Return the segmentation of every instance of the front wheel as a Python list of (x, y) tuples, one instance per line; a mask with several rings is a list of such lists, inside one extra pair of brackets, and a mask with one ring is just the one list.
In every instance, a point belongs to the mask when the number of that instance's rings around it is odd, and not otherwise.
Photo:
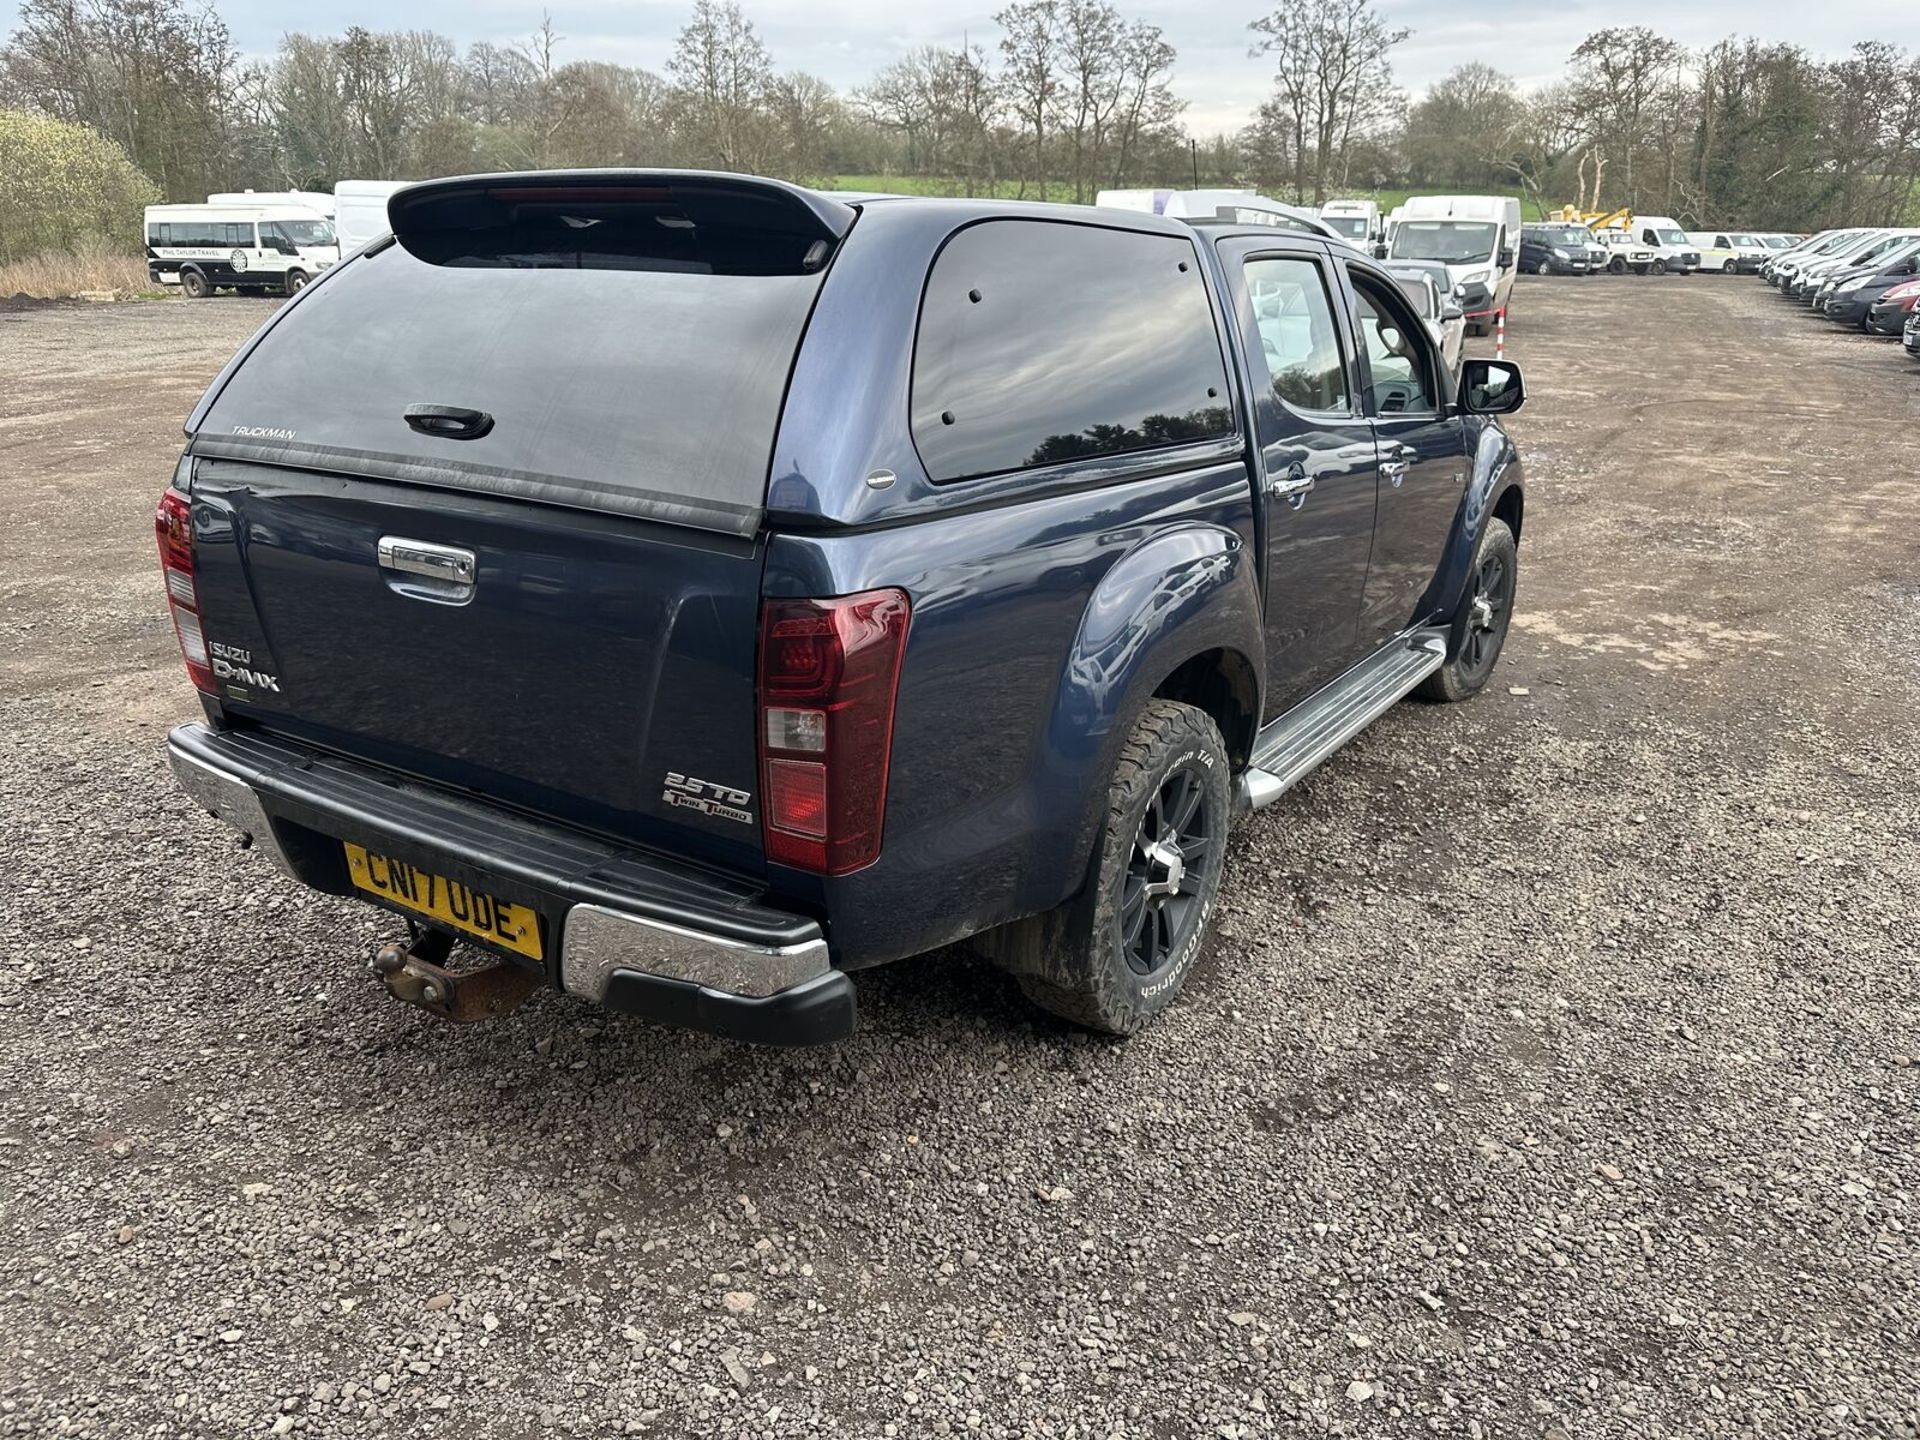
[(1656, 275), (1663, 275), (1668, 271), (1667, 263), (1662, 259), (1656, 258), (1652, 265), (1652, 273)]
[(1628, 267), (1624, 259), (1616, 256), (1609, 261), (1608, 268), (1609, 273), (1615, 275), (1624, 275), (1627, 271)]
[(1054, 911), (1018, 923), (984, 939), (983, 948), (1016, 976), (1025, 994), (1042, 1008), (1089, 1029), (1114, 1034), (1135, 1033), (1173, 1000), (1194, 965), (1219, 886), (1231, 813), (1228, 757), (1219, 730), (1207, 714), (1187, 704), (1159, 699), (1150, 702), (1120, 753), (1088, 884), (1080, 895)]
[(1547, 260), (1543, 259), (1536, 263), (1534, 274), (1542, 276), (1546, 276), (1551, 274), (1551, 263)]
[(1449, 660), (1420, 683), (1415, 693), (1421, 699), (1444, 703), (1457, 703), (1479, 692), (1489, 681), (1507, 637), (1517, 590), (1518, 562), (1516, 537), (1504, 520), (1490, 518), (1480, 539), (1468, 585), (1449, 629)]
[(289, 296), (295, 295), (306, 287), (309, 282), (309, 276), (303, 271), (294, 270), (289, 272), (286, 276), (284, 284), (285, 293)]

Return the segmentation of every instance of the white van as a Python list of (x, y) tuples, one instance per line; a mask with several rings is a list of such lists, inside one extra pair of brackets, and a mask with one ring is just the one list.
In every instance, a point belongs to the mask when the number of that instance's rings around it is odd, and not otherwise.
[(1496, 315), (1508, 307), (1517, 266), (1521, 226), (1520, 201), (1512, 196), (1413, 196), (1394, 210), (1384, 257), (1391, 260), (1434, 260), (1445, 264), (1454, 283), (1454, 296), (1464, 309), (1469, 333), (1483, 335), (1493, 331)]
[(336, 230), (342, 255), (350, 255), (388, 231), (387, 202), (393, 193), (415, 182), (391, 180), (342, 180), (335, 185), (334, 212)]
[(223, 192), (211, 194), (206, 198), (209, 205), (292, 206), (303, 208), (330, 219), (334, 216), (334, 197), (327, 192), (298, 190), (278, 191), (256, 191), (251, 189), (238, 192)]
[(295, 294), (340, 259), (331, 221), (308, 208), (289, 205), (154, 205), (145, 209), (146, 248), (150, 278), (159, 285), (178, 286), (188, 298), (202, 298), (223, 287), (243, 293)]
[(1348, 243), (1345, 237), (1312, 211), (1274, 201), (1252, 190), (1204, 189), (1196, 190), (1110, 190), (1098, 192), (1095, 206), (1162, 215), (1197, 222), (1260, 224), (1305, 232)]
[(1721, 230), (1714, 232), (1687, 232), (1688, 243), (1699, 252), (1701, 272), (1755, 274), (1773, 253), (1758, 235), (1746, 232)]
[(1371, 200), (1330, 200), (1319, 206), (1319, 217), (1352, 243), (1363, 248), (1370, 242), (1383, 237), (1382, 220), (1379, 205)]
[(1701, 268), (1701, 254), (1678, 224), (1666, 216), (1636, 216), (1632, 223), (1632, 233), (1645, 246), (1654, 251), (1653, 273), (1691, 274)]

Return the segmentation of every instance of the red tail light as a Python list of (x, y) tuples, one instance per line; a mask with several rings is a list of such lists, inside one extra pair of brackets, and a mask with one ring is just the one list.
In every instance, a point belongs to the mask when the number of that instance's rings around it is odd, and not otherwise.
[(763, 604), (759, 656), (760, 748), (765, 848), (770, 861), (823, 874), (841, 875), (871, 864), (880, 854), (896, 693), (911, 607), (903, 591), (886, 589), (826, 600), (767, 599)]
[(188, 497), (171, 487), (162, 494), (156, 513), (155, 525), (168, 602), (186, 668), (195, 687), (211, 695), (216, 689), (200, 617), (194, 573), (190, 504)]

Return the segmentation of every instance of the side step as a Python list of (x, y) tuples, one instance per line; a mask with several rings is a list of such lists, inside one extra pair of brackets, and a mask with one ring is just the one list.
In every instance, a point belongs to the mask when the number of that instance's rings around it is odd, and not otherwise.
[(1256, 738), (1249, 767), (1238, 779), (1235, 797), (1237, 811), (1255, 810), (1273, 802), (1389, 709), (1446, 661), (1447, 637), (1445, 629), (1424, 629), (1413, 632), (1359, 664), (1264, 727)]

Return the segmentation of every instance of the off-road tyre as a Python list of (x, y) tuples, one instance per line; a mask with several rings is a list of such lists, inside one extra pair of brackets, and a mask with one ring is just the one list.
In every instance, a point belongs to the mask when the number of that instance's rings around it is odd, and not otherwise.
[(183, 296), (190, 299), (203, 299), (211, 294), (212, 288), (202, 272), (195, 270), (182, 271), (180, 283)]
[[(1200, 955), (1219, 886), (1231, 813), (1230, 761), (1217, 726), (1203, 710), (1158, 698), (1149, 703), (1119, 754), (1087, 883), (1080, 894), (1053, 911), (1006, 926), (975, 941), (979, 948), (1016, 978), (1027, 997), (1046, 1011), (1091, 1030), (1118, 1035), (1134, 1034), (1175, 998)], [(1135, 902), (1146, 910), (1142, 926), (1161, 924), (1157, 912), (1178, 909), (1161, 964), (1143, 972), (1133, 951), (1152, 942), (1138, 930), (1133, 948), (1126, 943), (1123, 923), (1132, 913), (1144, 853), (1138, 846), (1152, 808), (1183, 778), (1192, 782), (1197, 800), (1192, 822), (1195, 862), (1181, 874), (1189, 889), (1160, 899), (1141, 893)]]
[[(1512, 618), (1519, 571), (1516, 538), (1504, 520), (1490, 517), (1482, 533), (1459, 605), (1449, 627), (1448, 660), (1423, 680), (1413, 693), (1416, 698), (1434, 703), (1458, 703), (1483, 690), (1496, 667)], [(1486, 598), (1493, 612), (1491, 625), (1482, 625), (1485, 614), (1475, 602)], [(1488, 595), (1486, 588), (1490, 583), (1496, 592)]]

